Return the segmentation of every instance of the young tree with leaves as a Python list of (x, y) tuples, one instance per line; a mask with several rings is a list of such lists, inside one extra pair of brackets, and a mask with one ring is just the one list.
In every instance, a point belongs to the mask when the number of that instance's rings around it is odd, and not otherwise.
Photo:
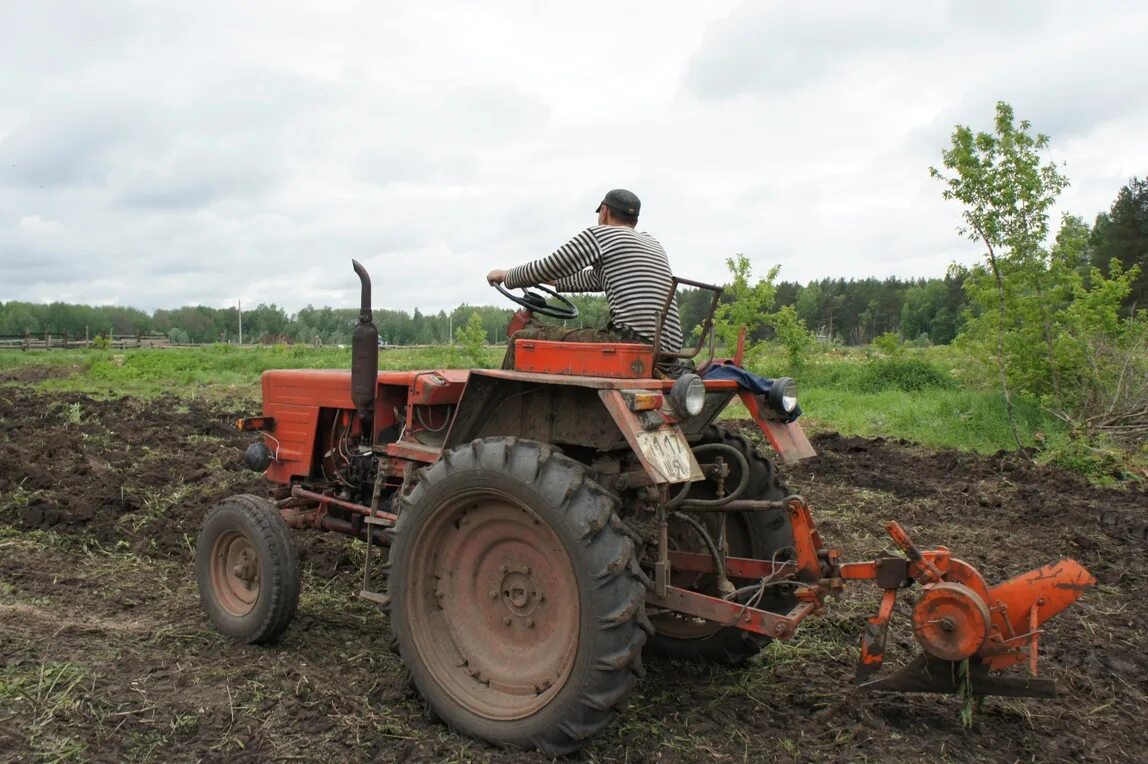
[[(947, 175), (933, 166), (929, 173), (945, 183), (944, 197), (964, 204), (962, 235), (984, 244), (996, 292), (996, 359), (1012, 433), (1019, 449), (1021, 443), (1009, 388), (1005, 344), (1009, 322), (1006, 277), (1011, 272), (1034, 273), (1043, 262), (1043, 244), (1048, 234), (1048, 214), (1060, 191), (1069, 184), (1052, 163), (1041, 164), (1040, 153), (1047, 148), (1049, 140), (1044, 134), (1031, 135), (1028, 120), (1015, 124), (1013, 108), (1003, 101), (997, 103), (993, 132), (974, 132), (968, 127), (958, 125), (953, 134), (951, 147), (943, 152), (944, 167), (952, 173)], [(1051, 367), (1055, 367), (1051, 325), (1044, 307), (1039, 307)], [(1039, 277), (1034, 283), (1041, 288)]]
[(731, 258), (727, 258), (726, 263), (731, 275), (731, 282), (726, 288), (714, 317), (714, 330), (719, 342), (729, 348), (736, 346), (741, 327), (747, 327), (747, 337), (752, 338), (756, 331), (766, 325), (766, 316), (773, 305), (776, 293), (774, 282), (780, 270), (780, 266), (775, 266), (768, 271), (765, 277), (751, 285), (752, 267), (748, 257), (740, 253)]
[(763, 278), (751, 284), (752, 267), (748, 258), (740, 253), (725, 261), (733, 279), (722, 296), (729, 299), (719, 305), (714, 317), (714, 330), (719, 340), (729, 349), (735, 346), (742, 327), (746, 328), (747, 340), (746, 355), (750, 355), (754, 349), (753, 336), (766, 327), (771, 328), (777, 341), (785, 348), (790, 365), (797, 369), (802, 366), (816, 339), (791, 304), (772, 311), (776, 295), (775, 281), (781, 266), (773, 266)]
[(487, 343), (487, 334), (483, 324), (483, 317), (478, 311), (472, 312), (466, 324), (455, 331), (455, 336), (464, 353), (466, 358), (472, 366), (481, 367), (484, 363), (484, 349)]

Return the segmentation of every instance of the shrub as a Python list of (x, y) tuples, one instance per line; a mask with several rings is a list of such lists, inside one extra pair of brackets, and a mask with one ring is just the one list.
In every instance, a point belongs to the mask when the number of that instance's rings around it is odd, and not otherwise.
[(901, 338), (897, 333), (891, 332), (886, 332), (873, 339), (872, 344), (877, 350), (887, 356), (895, 357), (901, 354), (903, 347)]
[(891, 358), (875, 361), (863, 367), (860, 383), (865, 391), (876, 392), (886, 390), (897, 390), (912, 392), (927, 389), (956, 389), (957, 383), (944, 372), (931, 364), (919, 359)]

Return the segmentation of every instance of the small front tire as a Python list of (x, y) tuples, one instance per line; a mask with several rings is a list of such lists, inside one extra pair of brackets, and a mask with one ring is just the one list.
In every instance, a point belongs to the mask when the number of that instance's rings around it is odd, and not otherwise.
[(287, 526), (276, 507), (266, 499), (251, 495), (235, 495), (222, 500), (207, 513), (202, 524), (197, 546), (197, 581), (202, 605), (212, 623), (225, 635), (253, 644), (273, 643), (281, 636), (295, 613), (300, 589), (300, 577), (298, 560)]

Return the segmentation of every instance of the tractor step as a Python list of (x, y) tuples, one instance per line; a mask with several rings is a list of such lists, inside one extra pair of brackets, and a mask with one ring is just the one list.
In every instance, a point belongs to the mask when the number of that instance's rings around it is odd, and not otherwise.
[(384, 607), (389, 606), (391, 599), (389, 595), (383, 593), (371, 591), (363, 588), (359, 593), (359, 597)]
[[(391, 599), (387, 594), (371, 590), (371, 568), (372, 558), (371, 549), (374, 544), (368, 540), (364, 561), (363, 576), (363, 587), (359, 593), (359, 597), (385, 608), (389, 606)], [(378, 516), (369, 516), (363, 519), (367, 526), (380, 526), (393, 527), (393, 521)]]

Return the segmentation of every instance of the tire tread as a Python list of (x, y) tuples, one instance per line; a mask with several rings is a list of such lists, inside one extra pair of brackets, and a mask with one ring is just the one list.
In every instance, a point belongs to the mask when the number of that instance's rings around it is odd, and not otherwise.
[[(616, 499), (587, 477), (584, 466), (543, 443), (511, 437), (491, 437), (460, 446), (429, 468), (425, 476), (402, 502), (395, 545), (402, 545), (405, 519), (433, 487), (455, 474), (471, 470), (498, 471), (530, 486), (551, 500), (559, 509), (564, 527), (555, 532), (566, 533), (583, 551), (580, 559), (588, 565), (587, 578), (599, 617), (595, 626), (589, 667), (582, 687), (565, 701), (558, 720), (548, 728), (520, 737), (498, 734), (497, 725), (473, 725), (452, 719), (450, 707), (436, 706), (431, 693), (414, 683), (433, 713), (455, 731), (484, 739), (495, 745), (538, 749), (551, 756), (567, 754), (580, 748), (616, 717), (619, 708), (642, 674), (642, 649), (647, 637), (644, 609), (645, 587), (635, 575), (634, 543), (618, 529), (615, 513)], [(400, 653), (407, 664), (412, 655), (403, 635), (405, 626), (393, 623)], [(397, 602), (403, 573), (397, 564), (391, 571), (390, 585), (393, 602)], [(392, 561), (399, 557), (398, 550), (392, 550)]]

